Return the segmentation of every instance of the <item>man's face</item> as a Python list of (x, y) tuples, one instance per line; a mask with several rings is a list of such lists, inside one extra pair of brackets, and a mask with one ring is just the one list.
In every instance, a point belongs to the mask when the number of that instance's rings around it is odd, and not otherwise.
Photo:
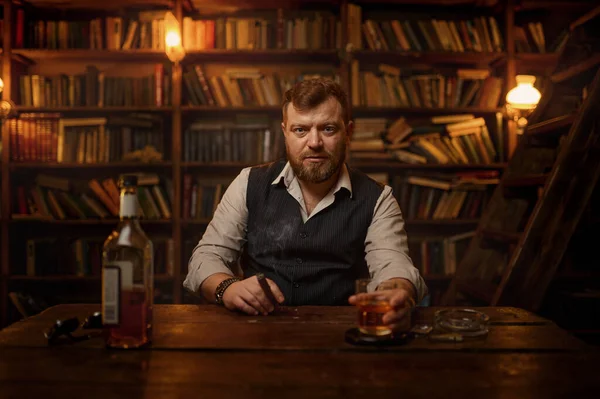
[(287, 105), (287, 120), (282, 123), (288, 160), (295, 174), (300, 180), (311, 183), (322, 183), (333, 177), (341, 167), (344, 161), (347, 143), (350, 135), (351, 123), (346, 127), (343, 120), (341, 106), (335, 98), (331, 97), (313, 109), (300, 112), (294, 108), (292, 104)]

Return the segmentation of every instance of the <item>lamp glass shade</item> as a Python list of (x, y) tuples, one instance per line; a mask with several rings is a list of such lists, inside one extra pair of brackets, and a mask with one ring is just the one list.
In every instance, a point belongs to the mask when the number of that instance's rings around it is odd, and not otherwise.
[(171, 12), (165, 12), (165, 50), (168, 57), (171, 61), (176, 62), (181, 61), (185, 55), (185, 51), (183, 47), (179, 22)]
[(538, 89), (533, 86), (536, 79), (533, 75), (516, 75), (517, 86), (509, 91), (506, 96), (506, 101), (512, 108), (524, 110), (533, 109), (537, 106), (541, 98), (541, 94)]

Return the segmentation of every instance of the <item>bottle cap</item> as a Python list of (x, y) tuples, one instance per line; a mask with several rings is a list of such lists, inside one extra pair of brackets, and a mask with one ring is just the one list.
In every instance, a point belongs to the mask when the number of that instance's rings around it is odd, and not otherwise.
[(138, 181), (138, 177), (135, 175), (130, 174), (126, 174), (124, 175), (120, 175), (119, 182), (118, 184), (120, 188), (129, 187), (133, 187), (137, 186)]

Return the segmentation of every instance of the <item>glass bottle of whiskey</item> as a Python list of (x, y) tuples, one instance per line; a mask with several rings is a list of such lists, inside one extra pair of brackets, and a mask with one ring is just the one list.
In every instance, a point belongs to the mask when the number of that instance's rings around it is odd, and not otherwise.
[(153, 245), (140, 226), (138, 214), (137, 183), (137, 175), (122, 175), (119, 180), (120, 196), (120, 220), (116, 228), (108, 237), (103, 245), (102, 266), (102, 314), (105, 340), (108, 347), (121, 348), (135, 348), (148, 344), (151, 340), (152, 329), (153, 283), (154, 268), (153, 261)]

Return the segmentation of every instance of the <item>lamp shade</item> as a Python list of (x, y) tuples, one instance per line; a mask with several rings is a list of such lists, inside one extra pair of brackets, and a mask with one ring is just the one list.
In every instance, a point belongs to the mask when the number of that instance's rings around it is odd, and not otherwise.
[(514, 109), (526, 110), (535, 109), (541, 98), (541, 94), (538, 89), (533, 86), (536, 79), (535, 76), (529, 75), (516, 75), (517, 86), (509, 91), (506, 96), (506, 102)]
[(166, 53), (169, 59), (174, 62), (178, 62), (182, 60), (185, 55), (185, 51), (182, 44), (180, 25), (179, 22), (171, 12), (165, 12), (165, 47)]

